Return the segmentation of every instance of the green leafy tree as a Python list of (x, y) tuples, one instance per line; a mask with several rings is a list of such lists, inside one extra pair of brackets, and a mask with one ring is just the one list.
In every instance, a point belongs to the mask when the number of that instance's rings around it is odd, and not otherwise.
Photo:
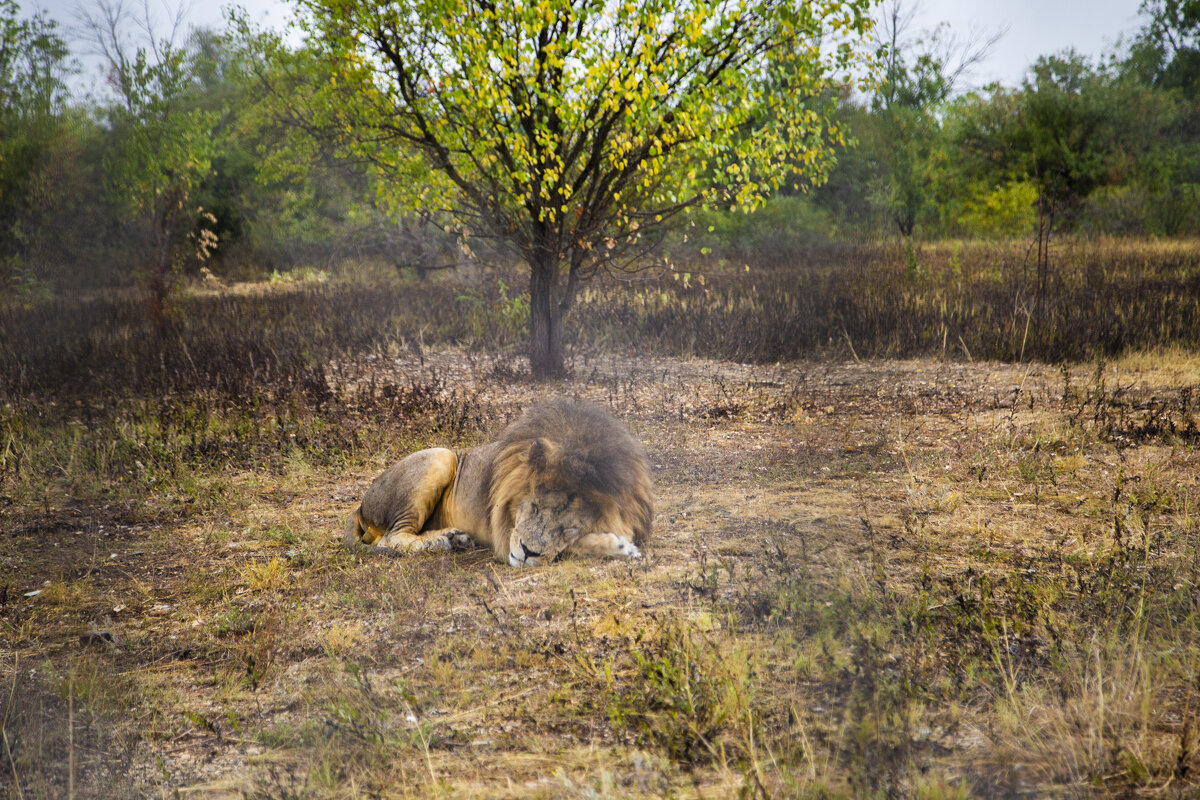
[(862, 132), (862, 142), (879, 169), (876, 195), (901, 234), (911, 236), (919, 220), (932, 216), (938, 204), (935, 193), (944, 147), (941, 112), (964, 75), (990, 51), (1000, 35), (984, 36), (976, 31), (961, 41), (943, 24), (910, 37), (908, 31), (920, 6), (893, 0), (883, 8), (879, 54), (883, 67), (882, 82), (870, 102), (872, 114)]
[(1023, 87), (1020, 108), (1021, 124), (1011, 145), (1022, 155), (1028, 178), (1038, 189), (1038, 308), (1044, 303), (1049, 267), (1049, 246), (1052, 235), (1063, 222), (1067, 221), (1096, 188), (1119, 182), (1151, 144), (1158, 114), (1156, 98), (1135, 86), (1118, 81), (1105, 70), (1092, 68), (1087, 61), (1073, 52), (1038, 59)]
[[(240, 44), (237, 57), (244, 70), (245, 93), (241, 99), (233, 137), (242, 153), (252, 154), (255, 171), (248, 238), (257, 260), (282, 267), (315, 260), (325, 261), (336, 258), (384, 258), (392, 261), (400, 271), (412, 267), (420, 278), (431, 270), (459, 264), (456, 237), (413, 208), (397, 209), (388, 197), (385, 173), (352, 149), (340, 146), (325, 110), (339, 81), (328, 61), (310, 48), (287, 49), (276, 31), (254, 33), (244, 16), (236, 14), (234, 22)], [(407, 176), (415, 185), (424, 185), (420, 169)]]
[(51, 163), (62, 139), (67, 133), (64, 115), (67, 92), (65, 81), (72, 69), (66, 44), (58, 34), (56, 23), (40, 13), (23, 20), (15, 0), (0, 0), (0, 280), (28, 275), (26, 257), (30, 242), (32, 217), (51, 200), (54, 188), (50, 175)]
[(1154, 144), (1169, 117), (1161, 96), (1113, 74), (1111, 70), (1094, 67), (1084, 58), (1071, 51), (1038, 59), (1019, 91), (994, 87), (989, 97), (973, 96), (956, 109), (956, 135), (962, 171), (992, 185), (1026, 181), (1036, 189), (1037, 249), (1036, 305), (1040, 313), (1046, 297), (1051, 238), (1063, 227), (1072, 223), (1078, 210), (1095, 189), (1129, 180)]
[(394, 210), (421, 208), (451, 218), (468, 248), (473, 235), (508, 242), (530, 267), (530, 363), (535, 376), (563, 373), (563, 321), (581, 282), (600, 269), (633, 269), (667, 221), (690, 206), (705, 204), (753, 210), (796, 169), (814, 184), (826, 176), (838, 132), (818, 110), (830, 81), (843, 79), (862, 62), (869, 0), (830, 0), (801, 4), (776, 0), (642, 0), (618, 3), (589, 0), (416, 0), (387, 4), (361, 0), (297, 0), (309, 52), (333, 70), (327, 81), (306, 95), (298, 116), (319, 139), (376, 172), (383, 201)]
[(1127, 66), (1139, 74), (1145, 81), (1161, 88), (1178, 90), (1192, 99), (1200, 98), (1200, 0), (1145, 0), (1140, 9), (1147, 22), (1134, 41), (1130, 51)]
[(210, 173), (218, 114), (196, 104), (197, 80), (191, 52), (173, 43), (183, 15), (176, 16), (171, 36), (155, 38), (149, 20), (142, 18), (143, 45), (130, 44), (125, 28), (130, 17), (119, 1), (99, 0), (92, 15), (84, 18), (97, 51), (108, 60), (108, 83), (116, 98), (107, 111), (113, 140), (104, 160), (107, 188), (114, 205), (140, 249), (147, 275), (148, 309), (152, 317), (161, 322), (165, 319), (166, 301), (185, 253), (191, 248), (204, 257), (214, 244), (210, 236), (188, 241), (199, 211), (192, 203), (194, 193)]
[(251, 145), (243, 134), (240, 123), (252, 101), (252, 87), (238, 42), (225, 34), (202, 28), (193, 30), (186, 41), (192, 85), (188, 90), (189, 97), (179, 102), (190, 110), (211, 113), (214, 117), (210, 169), (192, 193), (193, 205), (216, 219), (201, 227), (217, 237), (221, 247), (212, 255), (215, 259), (227, 254), (244, 242), (255, 214), (268, 200), (258, 174), (258, 161)]
[(1036, 220), (1037, 188), (1026, 180), (1011, 180), (996, 185), (986, 182), (978, 182), (961, 186), (962, 195), (957, 199), (954, 222), (971, 234), (997, 238), (1011, 238), (1025, 235), (1034, 227)]
[(1172, 112), (1169, 126), (1165, 126), (1151, 151), (1139, 166), (1138, 181), (1127, 194), (1143, 199), (1143, 227), (1157, 233), (1179, 234), (1200, 224), (1200, 115), (1200, 0), (1147, 0), (1140, 6), (1144, 22), (1121, 66), (1123, 76), (1167, 93)]

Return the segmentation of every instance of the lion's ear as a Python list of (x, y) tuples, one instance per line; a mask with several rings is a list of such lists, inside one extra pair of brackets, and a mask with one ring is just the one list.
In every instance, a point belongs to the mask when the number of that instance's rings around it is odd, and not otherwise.
[(528, 454), (528, 463), (531, 469), (539, 472), (543, 472), (549, 469), (552, 463), (556, 461), (559, 454), (559, 447), (551, 441), (543, 438), (538, 438), (531, 443)]

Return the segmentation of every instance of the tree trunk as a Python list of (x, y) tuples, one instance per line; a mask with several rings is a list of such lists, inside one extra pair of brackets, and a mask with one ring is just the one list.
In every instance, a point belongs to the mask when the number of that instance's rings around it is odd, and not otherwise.
[(171, 244), (179, 209), (184, 205), (184, 195), (173, 192), (168, 195), (171, 199), (165, 200), (163, 206), (155, 209), (153, 221), (153, 243), (150, 255), (150, 273), (147, 279), (147, 313), (161, 336), (166, 328), (168, 299), (173, 287)]
[(552, 255), (541, 254), (531, 262), (530, 297), (530, 331), (529, 356), (531, 371), (535, 378), (556, 378), (565, 376), (562, 323), (565, 310), (557, 291), (558, 265)]

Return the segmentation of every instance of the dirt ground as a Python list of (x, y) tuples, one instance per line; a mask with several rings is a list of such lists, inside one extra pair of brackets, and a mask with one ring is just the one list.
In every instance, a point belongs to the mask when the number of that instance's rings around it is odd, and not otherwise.
[[(1140, 405), (1200, 382), (1196, 361), (1136, 359), (1101, 368), (916, 361), (758, 366), (673, 359), (579, 358), (571, 381), (547, 386), (509, 375), (503, 363), (448, 350), (398, 356), (387, 367), (401, 383), (434, 368), (455, 391), (472, 391), (501, 418), (551, 393), (587, 398), (625, 419), (649, 451), (656, 491), (655, 535), (644, 559), (633, 564), (576, 559), (524, 571), (493, 563), (482, 551), (391, 558), (352, 556), (338, 546), (343, 524), (374, 476), (404, 448), (332, 470), (296, 461), (282, 475), (238, 474), (215, 477), (229, 490), (221, 508), (176, 523), (130, 524), (137, 509), (66, 503), (23, 511), (0, 545), (0, 675), (4, 680), (8, 796), (278, 797), (983, 796), (1143, 790), (1131, 768), (1108, 781), (1097, 775), (1110, 744), (1079, 747), (1100, 760), (1071, 766), (1031, 692), (1042, 669), (1048, 686), (1080, 663), (1055, 660), (1046, 632), (1083, 590), (1065, 590), (1024, 618), (1006, 594), (1001, 632), (941, 617), (977, 583), (1057, 564), (1091, 563), (1111, 545), (1113, 494), (1154, 483), (1182, 498), (1195, 498), (1197, 457), (1169, 435), (1144, 435)], [(1195, 761), (1188, 719), (1173, 693), (1137, 738), (1121, 739), (1120, 753), (1164, 747), (1163, 757)], [(1188, 501), (1175, 500), (1140, 530), (1192, 531)], [(1101, 394), (1130, 400), (1124, 427), (1086, 404)], [(966, 664), (969, 647), (944, 644), (954, 624), (978, 642), (1004, 641)], [(646, 715), (655, 693), (678, 693), (681, 704)], [(933, 619), (926, 639), (895, 623)], [(1173, 584), (1192, 580), (1172, 549)], [(365, 364), (341, 362), (329, 371), (351, 377)], [(1185, 768), (1169, 791), (1196, 787)]]

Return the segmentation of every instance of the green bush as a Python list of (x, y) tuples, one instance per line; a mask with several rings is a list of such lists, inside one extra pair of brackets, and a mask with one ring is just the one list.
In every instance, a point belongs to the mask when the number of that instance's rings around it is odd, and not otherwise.
[(972, 197), (965, 201), (957, 222), (968, 235), (992, 238), (1014, 237), (1025, 235), (1031, 231), (1036, 221), (1037, 188), (1029, 181), (1010, 181), (994, 188), (978, 190)]

